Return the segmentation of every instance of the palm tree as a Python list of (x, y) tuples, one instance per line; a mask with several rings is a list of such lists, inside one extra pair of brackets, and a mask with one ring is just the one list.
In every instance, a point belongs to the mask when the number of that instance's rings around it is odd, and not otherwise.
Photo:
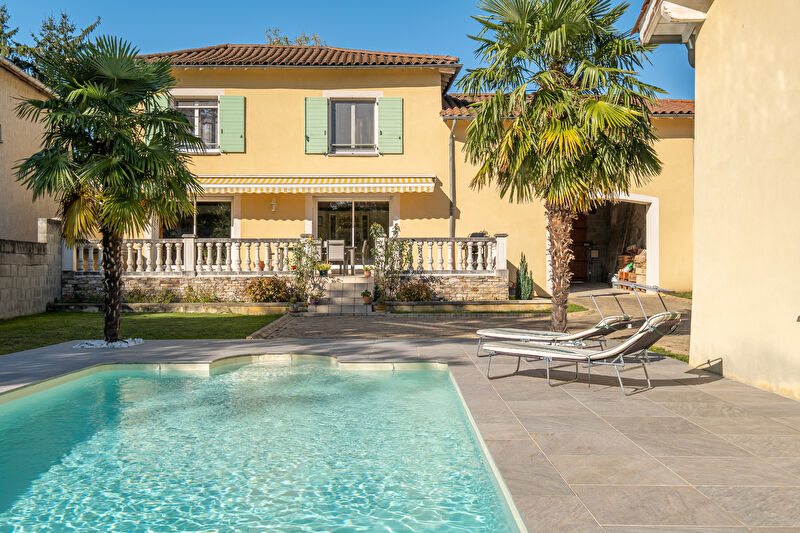
[(637, 79), (637, 72), (653, 47), (640, 45), (628, 32), (619, 32), (614, 26), (629, 5), (623, 4), (612, 8), (609, 0), (484, 0), (478, 5), (486, 14), (474, 17), (481, 25), (475, 53), (484, 66), (469, 70), (459, 86), (469, 94), (491, 93), (477, 105), (477, 117), (468, 125), (465, 146), (468, 160), (479, 166), (471, 185), (478, 189), (494, 183), (502, 196), (518, 202), (543, 201), (546, 210), (552, 291), (552, 330), (565, 331), (567, 323), (566, 307), (571, 277), (571, 228), (578, 214), (641, 185), (660, 172), (661, 164), (653, 148), (655, 137), (648, 106), (660, 90)]
[(61, 53), (46, 52), (37, 57), (37, 64), (51, 89), (51, 96), (44, 100), (30, 99), (21, 101), (16, 110), (19, 117), (44, 123), (42, 149), (24, 160), (16, 167), (19, 180), (33, 192), (33, 197), (52, 196), (60, 203), (64, 239), (71, 244), (101, 234), (103, 251), (105, 340), (111, 342), (119, 339), (122, 281), (121, 243), (123, 235), (142, 232), (156, 217), (167, 226), (176, 224), (180, 217), (192, 212), (192, 196), (201, 190), (186, 166), (189, 157), (181, 148), (202, 149), (202, 142), (191, 134), (190, 126), (181, 113), (165, 105), (169, 88), (175, 84), (169, 60), (145, 61), (137, 57), (138, 51), (129, 44), (112, 37), (102, 37), (78, 50)]

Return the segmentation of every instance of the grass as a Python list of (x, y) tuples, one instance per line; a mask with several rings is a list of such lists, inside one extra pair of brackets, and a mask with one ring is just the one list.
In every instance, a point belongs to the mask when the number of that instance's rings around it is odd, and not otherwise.
[[(393, 314), (463, 314), (467, 315), (472, 314), (485, 314), (489, 313), (494, 314), (550, 314), (552, 310), (548, 309), (518, 310), (506, 311), (494, 311), (490, 309), (485, 310), (475, 311), (450, 311), (444, 310), (422, 311), (402, 311), (394, 310), (390, 312)], [(577, 304), (569, 303), (567, 307), (567, 312), (569, 313), (585, 311), (589, 309)]]
[(672, 296), (691, 300), (692, 298), (692, 291), (682, 291), (680, 292), (668, 293)]
[[(281, 315), (256, 315), (169, 313), (124, 313), (122, 317), (121, 332), (122, 337), (138, 337), (146, 339), (242, 339), (278, 318)], [(50, 312), (36, 315), (0, 320), (0, 355), (49, 345), (66, 341), (88, 339), (103, 339), (103, 317), (101, 313)]]
[(663, 348), (654, 346), (648, 349), (649, 351), (672, 358), (679, 360), (688, 364), (689, 360), (689, 356), (672, 352)]

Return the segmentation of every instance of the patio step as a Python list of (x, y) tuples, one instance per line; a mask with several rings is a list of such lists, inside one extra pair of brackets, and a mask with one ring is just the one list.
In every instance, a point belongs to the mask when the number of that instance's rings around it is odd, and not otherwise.
[(350, 315), (367, 314), (372, 312), (372, 305), (364, 304), (361, 294), (365, 289), (374, 294), (374, 279), (361, 276), (334, 276), (326, 288), (325, 293), (319, 305), (309, 305), (308, 313), (331, 314), (341, 314)]

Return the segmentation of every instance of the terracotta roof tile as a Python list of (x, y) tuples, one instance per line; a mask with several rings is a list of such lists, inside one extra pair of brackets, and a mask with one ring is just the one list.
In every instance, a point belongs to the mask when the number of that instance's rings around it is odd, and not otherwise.
[(349, 49), (324, 46), (297, 46), (246, 44), (222, 44), (206, 47), (141, 55), (144, 59), (170, 58), (174, 66), (260, 66), (283, 67), (411, 67), (416, 66), (449, 67), (441, 72), (441, 91), (445, 92), (457, 75), (461, 67), (458, 57), (442, 55), (412, 54)]
[[(448, 117), (467, 117), (477, 115), (477, 108), (468, 106), (471, 104), (485, 100), (491, 96), (491, 94), (482, 94), (474, 96), (469, 96), (462, 94), (451, 93), (444, 95), (440, 115)], [(675, 115), (692, 116), (694, 113), (694, 101), (682, 99), (659, 99), (651, 110), (654, 115)]]
[(296, 46), (245, 44), (222, 44), (207, 47), (149, 54), (141, 56), (147, 59), (166, 57), (171, 59), (174, 65), (181, 66), (303, 66), (441, 66), (447, 65), (459, 66), (459, 58), (451, 56), (382, 52), (322, 46)]

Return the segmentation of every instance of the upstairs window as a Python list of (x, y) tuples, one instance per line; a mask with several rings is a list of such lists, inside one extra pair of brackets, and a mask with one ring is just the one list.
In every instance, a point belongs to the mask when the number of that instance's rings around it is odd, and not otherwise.
[(376, 142), (376, 100), (332, 100), (330, 106), (330, 147), (332, 153), (376, 153), (377, 149)]
[(187, 119), (192, 126), (192, 130), (193, 134), (201, 139), (205, 146), (206, 150), (215, 151), (219, 150), (219, 138), (218, 127), (219, 105), (217, 100), (175, 100), (175, 106)]

